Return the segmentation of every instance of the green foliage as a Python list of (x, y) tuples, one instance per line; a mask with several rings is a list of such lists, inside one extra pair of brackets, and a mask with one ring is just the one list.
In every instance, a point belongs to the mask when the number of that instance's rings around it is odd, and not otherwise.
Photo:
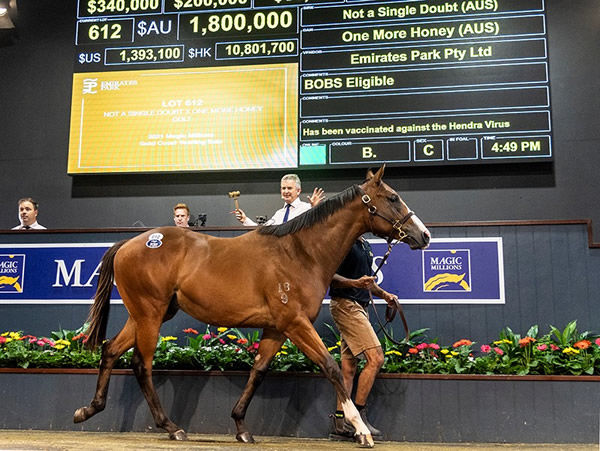
[[(500, 333), (498, 340), (480, 346), (478, 350), (474, 350), (475, 343), (465, 338), (445, 346), (438, 344), (436, 339), (428, 340), (426, 335), (427, 329), (414, 330), (408, 339), (394, 340), (393, 336), (380, 338), (385, 360), (382, 371), (390, 373), (443, 374), (579, 375), (600, 375), (600, 338), (587, 332), (578, 333), (576, 321), (571, 321), (562, 331), (553, 325), (545, 335), (539, 336), (539, 328), (535, 324), (522, 336), (506, 326)], [(187, 334), (184, 339), (168, 336), (159, 338), (154, 359), (154, 367), (162, 369), (231, 370), (250, 370), (260, 343), (259, 331), (254, 330), (244, 335), (239, 329), (208, 326), (202, 334), (191, 328), (182, 331)], [(60, 330), (51, 333), (50, 338), (25, 335), (21, 332), (7, 332), (0, 334), (0, 367), (43, 368), (98, 368), (100, 359), (100, 350), (88, 351), (84, 347), (86, 325), (76, 330)], [(286, 341), (272, 361), (270, 369), (277, 371), (318, 372), (319, 368), (302, 353), (290, 340)], [(336, 343), (326, 344), (333, 358), (340, 363), (340, 336), (333, 327), (329, 326)], [(116, 364), (118, 368), (130, 368), (133, 351), (129, 349)], [(186, 342), (180, 346), (179, 340)]]

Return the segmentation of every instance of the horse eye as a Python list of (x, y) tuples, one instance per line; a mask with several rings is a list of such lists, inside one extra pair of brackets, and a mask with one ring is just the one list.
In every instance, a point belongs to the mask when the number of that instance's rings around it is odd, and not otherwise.
[(391, 195), (389, 198), (389, 199), (392, 203), (396, 203), (399, 202), (400, 199), (398, 195)]

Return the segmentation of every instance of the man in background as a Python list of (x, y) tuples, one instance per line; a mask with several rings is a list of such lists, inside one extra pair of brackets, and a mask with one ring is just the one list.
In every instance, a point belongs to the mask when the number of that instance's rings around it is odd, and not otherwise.
[(177, 203), (173, 208), (174, 216), (173, 218), (175, 226), (180, 227), (187, 228), (189, 227), (190, 211), (188, 207), (185, 203)]
[[(297, 174), (287, 174), (282, 177), (280, 184), (280, 188), (281, 196), (284, 201), (284, 206), (275, 213), (264, 225), (275, 225), (284, 223), (296, 217), (312, 208), (322, 201), (325, 197), (324, 191), (320, 188), (315, 188), (312, 195), (307, 197), (310, 202), (305, 202), (300, 200), (299, 196), (301, 192), (301, 181)], [(248, 218), (242, 209), (236, 209), (233, 212), (238, 220), (245, 226), (256, 226), (257, 223)]]
[(18, 216), (20, 221), (19, 225), (12, 228), (13, 230), (47, 229), (43, 226), (37, 222), (38, 210), (38, 204), (33, 198), (28, 197), (26, 198), (19, 199), (18, 204)]

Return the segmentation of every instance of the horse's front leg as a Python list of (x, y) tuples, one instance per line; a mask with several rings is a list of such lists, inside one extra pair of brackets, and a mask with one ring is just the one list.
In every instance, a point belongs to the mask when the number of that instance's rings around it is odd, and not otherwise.
[(85, 406), (80, 408), (75, 411), (73, 421), (76, 423), (82, 422), (88, 419), (105, 408), (107, 395), (111, 373), (113, 368), (119, 357), (132, 347), (134, 343), (135, 329), (134, 322), (129, 318), (126, 324), (117, 336), (103, 344), (99, 371), (95, 395), (89, 406)]
[(338, 398), (341, 402), (345, 417), (355, 428), (355, 439), (360, 446), (371, 448), (375, 445), (371, 434), (369, 430), (362, 420), (344, 385), (342, 375), (339, 367), (326, 348), (310, 321), (306, 318), (299, 318), (287, 329), (286, 334), (307, 357), (317, 364), (335, 388)]
[(277, 331), (270, 329), (265, 329), (261, 338), (259, 348), (252, 367), (248, 381), (242, 394), (236, 403), (232, 411), (231, 415), (235, 422), (237, 430), (236, 439), (241, 442), (248, 443), (254, 443), (254, 440), (245, 423), (245, 417), (248, 406), (256, 390), (263, 380), (266, 374), (269, 365), (274, 356), (279, 350), (286, 338)]

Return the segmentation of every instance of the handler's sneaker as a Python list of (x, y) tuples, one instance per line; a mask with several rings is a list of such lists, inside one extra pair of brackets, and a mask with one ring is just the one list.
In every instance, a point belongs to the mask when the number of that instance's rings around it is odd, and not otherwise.
[(329, 435), (329, 440), (348, 441), (354, 441), (354, 436), (355, 430), (353, 426), (345, 420), (343, 414), (336, 414), (334, 413), (329, 415), (332, 420), (332, 426), (331, 431)]
[(365, 407), (359, 411), (361, 418), (369, 430), (374, 440), (383, 440), (383, 433), (372, 425), (370, 423), (368, 420), (367, 415), (367, 408)]

